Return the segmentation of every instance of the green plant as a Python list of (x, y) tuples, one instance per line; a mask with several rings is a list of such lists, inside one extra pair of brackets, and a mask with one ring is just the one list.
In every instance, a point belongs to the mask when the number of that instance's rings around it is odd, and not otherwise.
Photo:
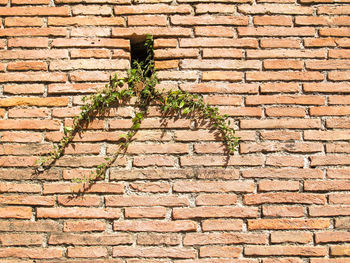
[(76, 134), (83, 132), (92, 120), (97, 116), (103, 116), (110, 107), (115, 107), (129, 100), (133, 97), (137, 98), (135, 105), (139, 110), (132, 120), (132, 125), (129, 131), (121, 137), (118, 143), (119, 148), (112, 156), (105, 158), (105, 162), (97, 166), (95, 170), (87, 177), (83, 179), (77, 179), (76, 182), (92, 182), (99, 178), (103, 178), (107, 170), (115, 161), (120, 155), (125, 153), (133, 138), (139, 129), (143, 119), (146, 117), (150, 103), (153, 102), (159, 105), (164, 116), (182, 116), (190, 118), (198, 118), (209, 120), (212, 128), (219, 130), (222, 134), (229, 153), (233, 153), (235, 151), (239, 138), (235, 136), (234, 130), (230, 126), (230, 122), (227, 115), (220, 115), (218, 108), (204, 103), (203, 98), (197, 95), (180, 90), (171, 90), (167, 92), (162, 92), (155, 89), (158, 82), (155, 70), (153, 56), (153, 38), (148, 35), (145, 44), (147, 55), (145, 61), (132, 61), (131, 69), (129, 70), (126, 78), (119, 78), (115, 76), (111, 79), (110, 83), (97, 93), (83, 99), (85, 104), (81, 107), (81, 113), (73, 119), (73, 123), (72, 127), (64, 127), (64, 136), (48, 155), (40, 158), (36, 170), (40, 172), (52, 166), (56, 160), (63, 156), (65, 148), (73, 139)]

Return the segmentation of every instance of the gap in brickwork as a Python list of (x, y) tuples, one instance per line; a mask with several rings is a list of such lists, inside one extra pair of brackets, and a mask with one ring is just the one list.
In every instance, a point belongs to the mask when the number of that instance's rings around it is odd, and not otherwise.
[(144, 62), (143, 64), (145, 64), (147, 57), (147, 48), (145, 47), (146, 37), (147, 36), (135, 36), (130, 39), (131, 61), (132, 64), (134, 60), (135, 61), (138, 61), (137, 62), (142, 64), (142, 62)]

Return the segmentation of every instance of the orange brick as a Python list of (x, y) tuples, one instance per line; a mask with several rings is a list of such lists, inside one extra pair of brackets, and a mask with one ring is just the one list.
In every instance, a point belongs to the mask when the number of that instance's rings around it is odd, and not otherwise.
[(119, 17), (91, 17), (85, 16), (87, 17), (49, 17), (48, 20), (48, 25), (51, 26), (124, 26), (125, 22), (123, 18)]
[(242, 248), (237, 247), (237, 248), (229, 246), (220, 246), (222, 247), (214, 246), (202, 246), (201, 248), (200, 246), (200, 251), (199, 253), (200, 257), (224, 257), (235, 258), (239, 257), (242, 251)]
[(248, 205), (254, 205), (270, 203), (274, 204), (279, 203), (303, 204), (324, 204), (326, 203), (326, 199), (324, 195), (318, 194), (295, 193), (286, 193), (280, 192), (282, 193), (271, 193), (253, 194), (249, 194), (244, 196), (244, 203)]
[(265, 234), (245, 233), (186, 233), (184, 240), (184, 245), (194, 245), (229, 244), (265, 244), (267, 240), (267, 236)]
[(102, 221), (92, 220), (90, 221), (68, 221), (64, 222), (63, 229), (64, 232), (83, 232), (100, 231), (104, 231), (106, 228), (106, 223)]
[(243, 225), (243, 221), (239, 219), (211, 219), (207, 220), (203, 220), (202, 223), (202, 230), (205, 231), (238, 231), (242, 230)]
[(240, 27), (236, 30), (238, 30), (238, 35), (241, 37), (245, 37), (252, 36), (256, 37), (260, 36), (264, 37), (285, 36), (283, 37), (298, 36), (315, 36), (315, 29), (310, 27), (295, 28), (287, 27), (279, 27), (265, 26), (263, 27), (259, 27), (255, 28), (251, 27)]
[(79, 15), (95, 15), (108, 16), (112, 14), (112, 8), (108, 6), (98, 5), (87, 5), (89, 6), (81, 5), (76, 5), (72, 6), (72, 13), (74, 16)]
[(115, 221), (113, 225), (113, 231), (117, 231), (144, 232), (176, 232), (191, 231), (195, 231), (197, 227), (197, 223), (193, 221), (186, 220), (166, 221), (152, 221), (146, 220), (148, 221), (138, 220), (126, 220), (122, 221)]
[(175, 25), (228, 25), (248, 25), (248, 17), (240, 16), (215, 16), (215, 18), (211, 16), (204, 15), (200, 16), (183, 16), (175, 15), (171, 17), (171, 23)]
[(303, 66), (303, 62), (299, 60), (264, 60), (263, 65), (264, 69), (302, 69)]
[(290, 107), (286, 108), (278, 107), (274, 107), (272, 108), (266, 108), (265, 111), (266, 116), (273, 117), (305, 117), (306, 113), (305, 109), (303, 108), (294, 108)]
[(48, 38), (12, 38), (8, 40), (8, 47), (32, 47), (43, 48), (47, 48), (48, 46)]
[(280, 49), (276, 50), (247, 50), (247, 57), (250, 58), (303, 58), (325, 58), (326, 56), (326, 50), (324, 49), (320, 49), (316, 51), (314, 50), (305, 50), (285, 49)]
[(141, 233), (137, 235), (137, 244), (140, 245), (179, 245), (180, 243), (181, 237), (177, 234), (149, 233)]
[(245, 14), (263, 14), (267, 13), (274, 14), (289, 14), (300, 15), (304, 14), (306, 15), (310, 15), (314, 12), (313, 11), (312, 7), (300, 6), (296, 6), (292, 4), (288, 5), (272, 4), (260, 4), (256, 5), (240, 5), (237, 10)]
[(8, 27), (42, 27), (44, 23), (44, 21), (42, 18), (34, 17), (8, 17), (6, 18), (5, 19), (5, 26)]
[(211, 13), (233, 13), (236, 11), (236, 7), (234, 5), (220, 4), (214, 3), (216, 4), (199, 4), (195, 6), (195, 10), (196, 14)]
[(128, 207), (126, 208), (125, 209), (125, 218), (165, 218), (166, 214), (166, 208), (162, 207), (152, 207), (142, 208)]
[(166, 26), (167, 24), (167, 17), (162, 15), (138, 15), (136, 16), (129, 16), (127, 17), (128, 21), (128, 26)]
[(328, 219), (255, 219), (249, 219), (248, 222), (248, 229), (251, 230), (280, 229), (280, 230), (285, 229), (283, 230), (290, 229), (324, 229), (329, 227), (330, 223)]
[[(209, 48), (205, 48), (204, 50), (203, 48), (203, 55), (202, 53), (203, 58), (242, 58), (243, 56), (242, 50), (238, 49), (234, 49), (228, 48), (224, 49), (214, 48), (207, 49)], [(231, 72), (225, 72), (228, 74)]]
[(136, 14), (174, 14), (178, 13), (183, 14), (187, 14), (191, 13), (191, 9), (192, 9), (190, 5), (177, 5), (155, 4), (151, 5), (145, 4), (139, 4), (141, 5), (119, 6), (115, 7), (114, 10), (115, 15)]
[(173, 219), (179, 219), (202, 218), (211, 217), (226, 218), (237, 218), (241, 217), (248, 218), (257, 216), (257, 208), (239, 207), (218, 207), (210, 206), (206, 207), (202, 206), (203, 207), (187, 208), (173, 208)]
[[(61, 36), (65, 37), (67, 34), (67, 29), (65, 28), (3, 28), (5, 29), (0, 29), (0, 36), (4, 37), (5, 36), (11, 37), (18, 36), (28, 36), (32, 37), (43, 36)], [(38, 44), (32, 43), (31, 45), (34, 46)], [(29, 45), (31, 44), (26, 44)]]
[(262, 211), (263, 215), (267, 217), (304, 217), (305, 213), (304, 211), (305, 209), (301, 206), (274, 206), (268, 205), (270, 206), (263, 206)]
[(99, 218), (116, 219), (120, 217), (121, 213), (120, 209), (110, 208), (80, 208), (74, 207), (76, 208), (37, 208), (37, 217), (40, 218), (82, 218), (86, 219), (93, 218)]
[[(24, 207), (16, 206), (10, 207), (12, 206), (9, 206), (5, 207), (1, 207), (0, 210), (0, 218), (6, 218), (25, 219), (31, 219), (32, 215), (32, 208), (30, 207)], [(1, 256), (1, 252), (0, 254)]]
[(300, 81), (320, 81), (324, 80), (324, 76), (322, 73), (318, 72), (296, 72), (281, 71), (277, 72), (248, 72), (246, 73), (246, 77), (247, 81)]
[(44, 62), (32, 61), (29, 61), (25, 62), (12, 62), (8, 63), (7, 70), (10, 71), (46, 71), (48, 68), (47, 64)]
[(30, 248), (12, 247), (8, 247), (6, 248), (1, 248), (0, 251), (0, 256), (1, 258), (12, 257), (18, 258), (19, 257), (23, 258), (40, 259), (54, 259), (61, 258), (63, 255), (63, 250), (59, 248)]
[(258, 42), (256, 39), (250, 38), (233, 39), (229, 38), (202, 38), (198, 37), (200, 38), (190, 39), (180, 39), (180, 47), (217, 47), (221, 48), (226, 47), (242, 47), (253, 48), (257, 48), (258, 44)]
[(39, 246), (41, 245), (43, 241), (43, 237), (42, 234), (3, 234), (1, 238), (0, 237), (1, 243), (5, 246), (12, 246), (23, 245), (21, 246), (34, 245)]
[(195, 27), (195, 34), (196, 36), (209, 37), (233, 37), (234, 32), (232, 28), (223, 26), (202, 26), (200, 27)]
[(306, 38), (305, 37), (304, 42), (305, 47), (335, 47), (336, 45), (335, 40), (332, 38)]
[(0, 7), (0, 12), (2, 16), (69, 16), (70, 14), (70, 10), (68, 6), (63, 6), (61, 7), (35, 7), (31, 8), (25, 7)]
[(245, 251), (244, 249), (244, 254), (248, 256), (311, 256), (309, 257), (316, 256), (323, 257), (328, 254), (328, 249), (325, 247), (302, 246), (250, 246), (246, 246)]
[(258, 183), (258, 191), (298, 191), (299, 189), (299, 182), (297, 181), (279, 181), (263, 180)]
[(300, 40), (296, 39), (278, 39), (270, 38), (272, 39), (266, 38), (260, 40), (260, 44), (262, 48), (299, 48), (300, 46)]
[(296, 243), (306, 244), (312, 242), (313, 240), (313, 234), (309, 232), (303, 232), (299, 231), (287, 232), (280, 231), (278, 232), (272, 232), (271, 235), (271, 242), (274, 243), (283, 243), (287, 242)]
[(132, 236), (126, 233), (106, 234), (103, 235), (99, 234), (85, 234), (60, 233), (54, 233), (50, 235), (48, 240), (48, 244), (53, 245), (71, 244), (72, 245), (111, 245), (128, 244), (132, 244)]
[(148, 257), (157, 258), (161, 257), (174, 258), (195, 258), (196, 256), (196, 250), (195, 250), (191, 248), (177, 248), (157, 247), (151, 248), (153, 247), (138, 248), (134, 248), (126, 246), (118, 246), (113, 248), (113, 257)]
[(107, 253), (107, 248), (103, 247), (94, 247), (88, 246), (90, 247), (69, 247), (67, 250), (67, 257), (70, 258), (93, 258), (106, 257), (108, 252)]
[(293, 24), (291, 16), (255, 16), (253, 19), (253, 23), (256, 25), (266, 26), (270, 25), (277, 26), (290, 26)]

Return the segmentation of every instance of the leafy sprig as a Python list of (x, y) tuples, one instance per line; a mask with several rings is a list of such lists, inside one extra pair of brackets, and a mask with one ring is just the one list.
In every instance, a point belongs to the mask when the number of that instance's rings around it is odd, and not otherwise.
[(72, 142), (76, 134), (83, 133), (96, 116), (103, 116), (110, 107), (116, 107), (134, 97), (137, 98), (135, 105), (139, 110), (132, 119), (132, 125), (127, 133), (122, 135), (118, 143), (118, 150), (114, 152), (112, 156), (106, 157), (104, 162), (99, 165), (87, 176), (82, 179), (75, 179), (76, 182), (85, 182), (90, 183), (100, 178), (104, 178), (108, 168), (111, 167), (118, 157), (126, 152), (129, 146), (140, 127), (143, 119), (146, 117), (150, 103), (154, 102), (160, 106), (161, 112), (165, 115), (185, 116), (191, 118), (200, 118), (209, 120), (212, 128), (220, 131), (227, 147), (229, 153), (233, 153), (236, 149), (239, 138), (235, 134), (227, 115), (221, 115), (217, 107), (210, 106), (204, 102), (202, 97), (182, 90), (171, 90), (165, 93), (159, 91), (155, 88), (158, 83), (153, 58), (153, 37), (148, 35), (145, 44), (147, 55), (145, 61), (133, 61), (126, 78), (119, 78), (115, 75), (105, 87), (95, 94), (83, 98), (84, 105), (81, 108), (80, 114), (74, 118), (72, 127), (64, 127), (64, 133), (63, 137), (50, 153), (37, 161), (38, 166), (35, 170), (39, 172), (50, 168), (58, 159), (64, 155), (65, 148)]

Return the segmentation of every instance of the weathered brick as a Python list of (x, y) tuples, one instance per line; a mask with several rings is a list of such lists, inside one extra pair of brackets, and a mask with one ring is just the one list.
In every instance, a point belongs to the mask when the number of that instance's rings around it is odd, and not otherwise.
[(127, 207), (124, 212), (125, 216), (125, 218), (165, 218), (166, 214), (166, 208), (162, 207), (147, 207), (143, 208)]
[(60, 233), (54, 233), (50, 235), (48, 240), (48, 244), (53, 245), (60, 245), (64, 244), (71, 245), (110, 245), (131, 244), (132, 242), (132, 235), (124, 233), (112, 234), (100, 235), (102, 234), (82, 234)]
[(67, 250), (67, 257), (70, 258), (93, 258), (106, 257), (107, 255), (107, 248), (103, 247), (94, 247), (88, 246), (90, 247), (69, 247)]
[(270, 203), (274, 204), (275, 203), (280, 203), (303, 204), (324, 204), (326, 203), (326, 199), (324, 195), (320, 194), (293, 193), (286, 193), (280, 192), (282, 193), (271, 193), (253, 194), (249, 194), (244, 196), (244, 203), (248, 205), (253, 205)]
[(40, 218), (87, 218), (85, 219), (92, 218), (100, 218), (115, 219), (119, 218), (121, 213), (120, 209), (110, 208), (37, 208), (37, 217)]
[(239, 257), (242, 251), (242, 248), (237, 247), (225, 246), (217, 247), (219, 246), (202, 246), (201, 248), (200, 246), (200, 251), (199, 253), (200, 257), (224, 257), (235, 258)]
[(311, 129), (320, 128), (321, 124), (320, 120), (318, 119), (267, 119), (265, 120), (241, 120), (240, 123), (240, 127), (243, 129), (297, 129)]
[(187, 233), (184, 238), (184, 245), (188, 246), (189, 245), (198, 245), (221, 244), (265, 244), (267, 241), (267, 237), (265, 234), (241, 233), (211, 233), (207, 234), (201, 233)]
[(43, 241), (43, 235), (41, 234), (3, 234), (0, 238), (0, 240), (3, 246), (16, 246), (20, 245), (24, 246), (31, 245), (39, 246), (42, 245)]
[(189, 204), (189, 200), (185, 197), (181, 197), (169, 195), (165, 196), (136, 196), (138, 195), (132, 196), (117, 196), (113, 195), (115, 196), (106, 196), (105, 198), (105, 202), (106, 206), (115, 206), (119, 207), (132, 206), (158, 206), (156, 205), (163, 206), (175, 207), (178, 206), (186, 206)]
[[(0, 207), (0, 218), (6, 218), (25, 219), (31, 219), (32, 215), (32, 208), (30, 207), (11, 206), (10, 206), (6, 206), (8, 207)], [(0, 254), (1, 256), (1, 251)]]
[(306, 169), (308, 168), (301, 169), (283, 168), (279, 169), (275, 168), (259, 168), (255, 169), (251, 169), (242, 171), (242, 176), (245, 178), (299, 178), (323, 178), (323, 174), (321, 170), (315, 169)]
[(202, 207), (188, 208), (173, 208), (173, 219), (187, 219), (194, 218), (219, 217), (226, 218), (233, 217), (231, 218), (242, 217), (246, 217), (248, 218), (257, 216), (257, 209), (253, 207), (254, 208), (242, 207), (206, 207)]
[(205, 231), (237, 231), (242, 230), (243, 225), (243, 221), (239, 219), (211, 219), (207, 220), (203, 220), (202, 223), (202, 230)]
[(181, 241), (180, 235), (176, 234), (171, 234), (165, 233), (167, 234), (159, 233), (141, 233), (137, 235), (137, 244), (142, 245), (179, 245)]
[(103, 231), (106, 229), (106, 223), (102, 221), (92, 220), (88, 220), (90, 221), (68, 221), (64, 222), (63, 229), (64, 232), (80, 232)]
[(253, 181), (240, 182), (234, 181), (199, 181), (201, 182), (195, 181), (177, 181), (173, 186), (173, 190), (176, 192), (215, 192), (253, 192), (254, 188), (254, 184)]
[(330, 223), (328, 219), (257, 219), (255, 220), (248, 220), (248, 229), (251, 230), (273, 229), (277, 230), (296, 229), (324, 229), (329, 227)]
[(264, 246), (266, 247), (258, 246), (246, 246), (244, 251), (244, 255), (251, 256), (311, 256), (309, 257), (316, 256), (323, 257), (328, 254), (328, 249), (325, 247), (302, 246)]
[(63, 250), (59, 248), (34, 248), (9, 247), (5, 248), (0, 248), (0, 258), (13, 257), (18, 258), (18, 257), (22, 258), (41, 259), (50, 259), (61, 258), (63, 254)]
[(271, 243), (286, 243), (284, 242), (298, 243), (305, 244), (309, 243), (313, 241), (313, 234), (309, 232), (303, 232), (299, 231), (287, 232), (279, 231), (277, 232), (272, 232), (271, 235)]
[(184, 220), (168, 221), (152, 221), (132, 220), (126, 220), (122, 221), (115, 221), (113, 225), (114, 231), (120, 231), (143, 232), (177, 232), (192, 231), (196, 231), (197, 227), (197, 223), (193, 221)]
[(268, 205), (270, 206), (263, 206), (262, 211), (263, 215), (269, 217), (304, 217), (304, 208), (301, 206), (274, 206)]
[(297, 181), (281, 181), (263, 180), (258, 183), (258, 191), (298, 191), (299, 189), (299, 182)]
[(137, 248), (122, 246), (118, 246), (113, 248), (113, 257), (145, 257), (160, 258), (164, 257), (171, 258), (195, 258), (196, 256), (196, 250), (195, 250), (191, 248), (169, 248), (157, 247), (151, 248), (153, 247), (146, 248), (148, 247), (142, 248)]

